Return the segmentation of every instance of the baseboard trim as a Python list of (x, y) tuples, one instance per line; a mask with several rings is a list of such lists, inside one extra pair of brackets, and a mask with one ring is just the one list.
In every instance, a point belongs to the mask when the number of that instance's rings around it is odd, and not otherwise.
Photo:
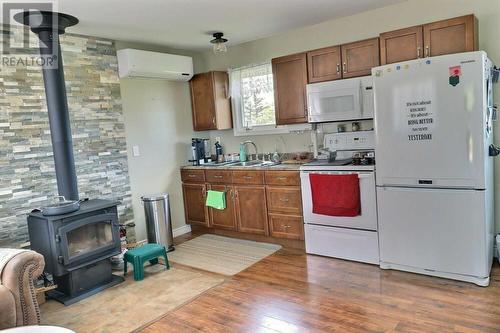
[(174, 229), (173, 230), (173, 236), (174, 238), (187, 233), (191, 232), (191, 226), (189, 225), (184, 225), (184, 226)]
[(479, 286), (483, 287), (487, 287), (490, 282), (490, 276), (485, 277), (481, 277), (444, 272), (427, 270), (421, 268), (403, 265), (386, 262), (380, 261), (380, 268), (386, 270), (388, 269), (395, 270), (405, 271), (419, 274), (433, 276), (455, 280), (473, 283)]

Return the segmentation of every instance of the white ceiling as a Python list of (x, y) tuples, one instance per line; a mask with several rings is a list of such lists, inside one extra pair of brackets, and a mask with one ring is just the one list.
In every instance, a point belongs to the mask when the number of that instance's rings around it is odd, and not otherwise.
[(58, 10), (78, 17), (80, 22), (77, 26), (70, 28), (68, 32), (109, 38), (119, 40), (163, 45), (176, 48), (194, 50), (210, 49), (211, 32), (222, 31), (229, 40), (229, 46), (279, 33), (291, 29), (318, 23), (331, 19), (346, 16), (399, 2), (405, 0), (58, 0)]

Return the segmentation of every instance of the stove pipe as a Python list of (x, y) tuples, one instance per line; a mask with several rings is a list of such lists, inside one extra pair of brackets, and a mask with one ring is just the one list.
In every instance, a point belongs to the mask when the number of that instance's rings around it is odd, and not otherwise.
[(39, 37), (40, 54), (44, 59), (42, 67), (48, 112), (58, 189), (59, 195), (63, 196), (68, 200), (79, 200), (72, 143), (72, 139), (68, 109), (63, 66), (59, 39), (59, 35), (64, 34), (66, 28), (78, 24), (78, 19), (67, 14), (44, 11), (26, 11), (14, 15), (14, 19), (18, 22), (28, 26)]

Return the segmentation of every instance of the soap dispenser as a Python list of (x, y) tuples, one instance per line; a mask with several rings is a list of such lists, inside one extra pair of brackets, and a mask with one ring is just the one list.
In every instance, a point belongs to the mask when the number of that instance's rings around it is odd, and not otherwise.
[(242, 141), (240, 144), (239, 156), (240, 162), (246, 162), (247, 157), (246, 156), (246, 152), (245, 145)]

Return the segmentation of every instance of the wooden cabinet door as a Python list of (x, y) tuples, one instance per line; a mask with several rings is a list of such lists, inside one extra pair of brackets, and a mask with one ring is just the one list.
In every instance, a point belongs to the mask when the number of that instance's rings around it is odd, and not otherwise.
[(379, 39), (377, 38), (341, 45), (342, 57), (342, 74), (343, 78), (348, 78), (369, 75), (371, 75), (371, 70), (372, 68), (380, 65), (379, 48)]
[(308, 82), (311, 83), (342, 79), (341, 64), (341, 50), (340, 46), (333, 46), (307, 52), (308, 78)]
[(279, 238), (297, 239), (302, 240), (304, 239), (303, 220), (301, 216), (296, 216), (280, 214), (269, 214), (269, 218), (270, 232), (271, 236)]
[(266, 185), (290, 186), (300, 186), (301, 184), (300, 175), (299, 171), (293, 171), (271, 170), (265, 170), (265, 181)]
[(205, 181), (205, 174), (204, 170), (194, 169), (182, 169), (181, 172), (181, 178), (182, 182), (191, 183), (204, 183)]
[(228, 129), (232, 128), (232, 117), (230, 99), (229, 86), (229, 82), (228, 73), (220, 71), (213, 72), (213, 83), (215, 99), (215, 125), (216, 129), (221, 130)]
[(209, 226), (208, 212), (207, 208), (205, 204), (206, 196), (206, 184), (187, 184), (185, 183), (182, 185), (183, 191), (184, 206), (186, 221), (187, 224), (197, 224), (207, 226)]
[(381, 63), (382, 65), (411, 60), (423, 57), (423, 26), (417, 26), (415, 27), (407, 28), (389, 32), (383, 33), (380, 36), (380, 45)]
[(266, 192), (268, 210), (272, 213), (281, 213), (293, 215), (302, 215), (302, 205), (301, 192), (300, 187), (291, 186), (277, 187), (268, 186)]
[(264, 235), (269, 235), (267, 218), (266, 195), (264, 186), (234, 186), (236, 203), (236, 212), (238, 227), (238, 231)]
[(273, 59), (272, 62), (274, 85), (276, 122), (279, 125), (303, 123), (307, 122), (306, 86), (307, 82), (307, 66), (306, 53), (301, 53)]
[(473, 15), (466, 16), (440, 21), (424, 25), (423, 27), (425, 50), (425, 56), (435, 56), (456, 53), (473, 51), (478, 49), (477, 26), (477, 21)]
[(226, 204), (226, 209), (222, 210), (215, 209), (213, 208), (209, 208), (210, 224), (211, 227), (223, 229), (236, 230), (235, 199), (234, 194), (234, 190), (232, 186), (220, 185), (213, 185), (209, 185), (209, 189), (216, 191), (221, 191), (225, 192)]
[(233, 179), (232, 177), (234, 185), (235, 184), (252, 185), (259, 185), (264, 184), (265, 180), (264, 171), (250, 170), (246, 169), (248, 170), (234, 170), (232, 173)]
[(216, 129), (216, 121), (215, 98), (214, 88), (213, 83), (212, 72), (211, 72), (194, 75), (190, 82), (192, 106), (193, 126), (195, 131), (209, 130)]

